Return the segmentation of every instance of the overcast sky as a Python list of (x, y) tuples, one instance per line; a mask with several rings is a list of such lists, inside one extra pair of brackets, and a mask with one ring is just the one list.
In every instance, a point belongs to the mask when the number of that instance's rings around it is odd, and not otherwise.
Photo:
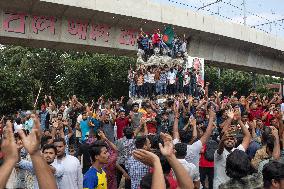
[[(252, 26), (259, 25), (256, 28), (284, 38), (284, 21), (276, 22), (270, 24), (260, 25), (268, 22), (277, 20), (284, 19), (284, 0), (246, 0), (247, 25)], [(199, 10), (200, 13), (209, 15), (213, 15), (223, 19), (238, 23), (243, 24), (243, 17), (244, 13), (242, 4), (243, 0), (223, 0), (220, 2), (214, 4), (203, 9)], [(157, 2), (167, 4), (197, 11), (198, 8), (213, 2), (216, 2), (216, 0), (152, 0)]]

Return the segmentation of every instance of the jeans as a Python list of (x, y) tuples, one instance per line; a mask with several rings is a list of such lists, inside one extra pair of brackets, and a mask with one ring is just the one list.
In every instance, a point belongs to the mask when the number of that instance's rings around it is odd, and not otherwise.
[(129, 87), (130, 97), (132, 97), (136, 95), (136, 86), (134, 82), (132, 81), (131, 80)]
[(159, 89), (161, 89), (160, 84), (161, 86), (160, 81), (156, 81), (155, 88), (156, 94), (159, 95), (161, 94), (161, 90)]
[(137, 93), (138, 97), (140, 97), (144, 96), (144, 94), (143, 87), (144, 89), (143, 85), (139, 85), (138, 87), (137, 85)]
[(165, 94), (167, 93), (167, 83), (161, 83), (159, 84), (160, 90), (159, 88), (160, 94), (166, 95)]

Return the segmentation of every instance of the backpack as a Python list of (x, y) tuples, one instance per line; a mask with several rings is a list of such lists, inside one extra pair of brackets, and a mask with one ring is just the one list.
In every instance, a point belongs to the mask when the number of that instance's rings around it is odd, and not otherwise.
[(218, 144), (215, 140), (209, 140), (206, 144), (206, 149), (204, 155), (205, 159), (208, 161), (213, 162), (214, 160), (214, 154), (216, 150), (217, 150), (219, 145)]

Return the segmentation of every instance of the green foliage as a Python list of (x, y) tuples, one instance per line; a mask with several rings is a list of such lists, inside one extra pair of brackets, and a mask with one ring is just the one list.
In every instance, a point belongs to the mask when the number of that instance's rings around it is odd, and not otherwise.
[(46, 94), (55, 97), (57, 102), (67, 98), (75, 93), (82, 101), (88, 101), (98, 97), (103, 94), (107, 97), (128, 96), (127, 71), (130, 65), (136, 63), (133, 58), (88, 53), (68, 52), (46, 49), (36, 49), (14, 46), (7, 46), (0, 50), (0, 75), (1, 79), (0, 84), (0, 113), (5, 113), (14, 111), (20, 109), (30, 109), (32, 108), (40, 86), (42, 86), (42, 92), (39, 101), (40, 104), (45, 93)]
[[(274, 78), (270, 76), (258, 75), (256, 74), (254, 78), (252, 74), (247, 72), (237, 71), (230, 69), (222, 69), (219, 73), (218, 68), (214, 67), (205, 66), (205, 80), (209, 82), (210, 82), (209, 93), (213, 94), (212, 93), (217, 90), (218, 91), (222, 91), (223, 95), (227, 95), (227, 96), (231, 95), (233, 91), (238, 91), (239, 96), (240, 95), (248, 95), (254, 90), (262, 95), (271, 96), (273, 95), (273, 91), (266, 88), (266, 84), (277, 83), (281, 83), (281, 79), (279, 78)], [(254, 81), (256, 85), (256, 86), (255, 90), (254, 88)]]

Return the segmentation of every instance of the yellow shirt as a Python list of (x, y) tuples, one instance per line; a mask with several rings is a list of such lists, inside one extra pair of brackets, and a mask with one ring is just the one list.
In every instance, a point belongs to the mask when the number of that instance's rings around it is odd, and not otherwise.
[(92, 167), (85, 173), (83, 181), (83, 188), (86, 189), (107, 189), (107, 181), (106, 172), (105, 174), (104, 170), (100, 170), (102, 171), (100, 172), (93, 167)]
[(137, 111), (140, 112), (143, 114), (146, 114), (147, 113), (146, 110), (145, 110), (141, 108)]

